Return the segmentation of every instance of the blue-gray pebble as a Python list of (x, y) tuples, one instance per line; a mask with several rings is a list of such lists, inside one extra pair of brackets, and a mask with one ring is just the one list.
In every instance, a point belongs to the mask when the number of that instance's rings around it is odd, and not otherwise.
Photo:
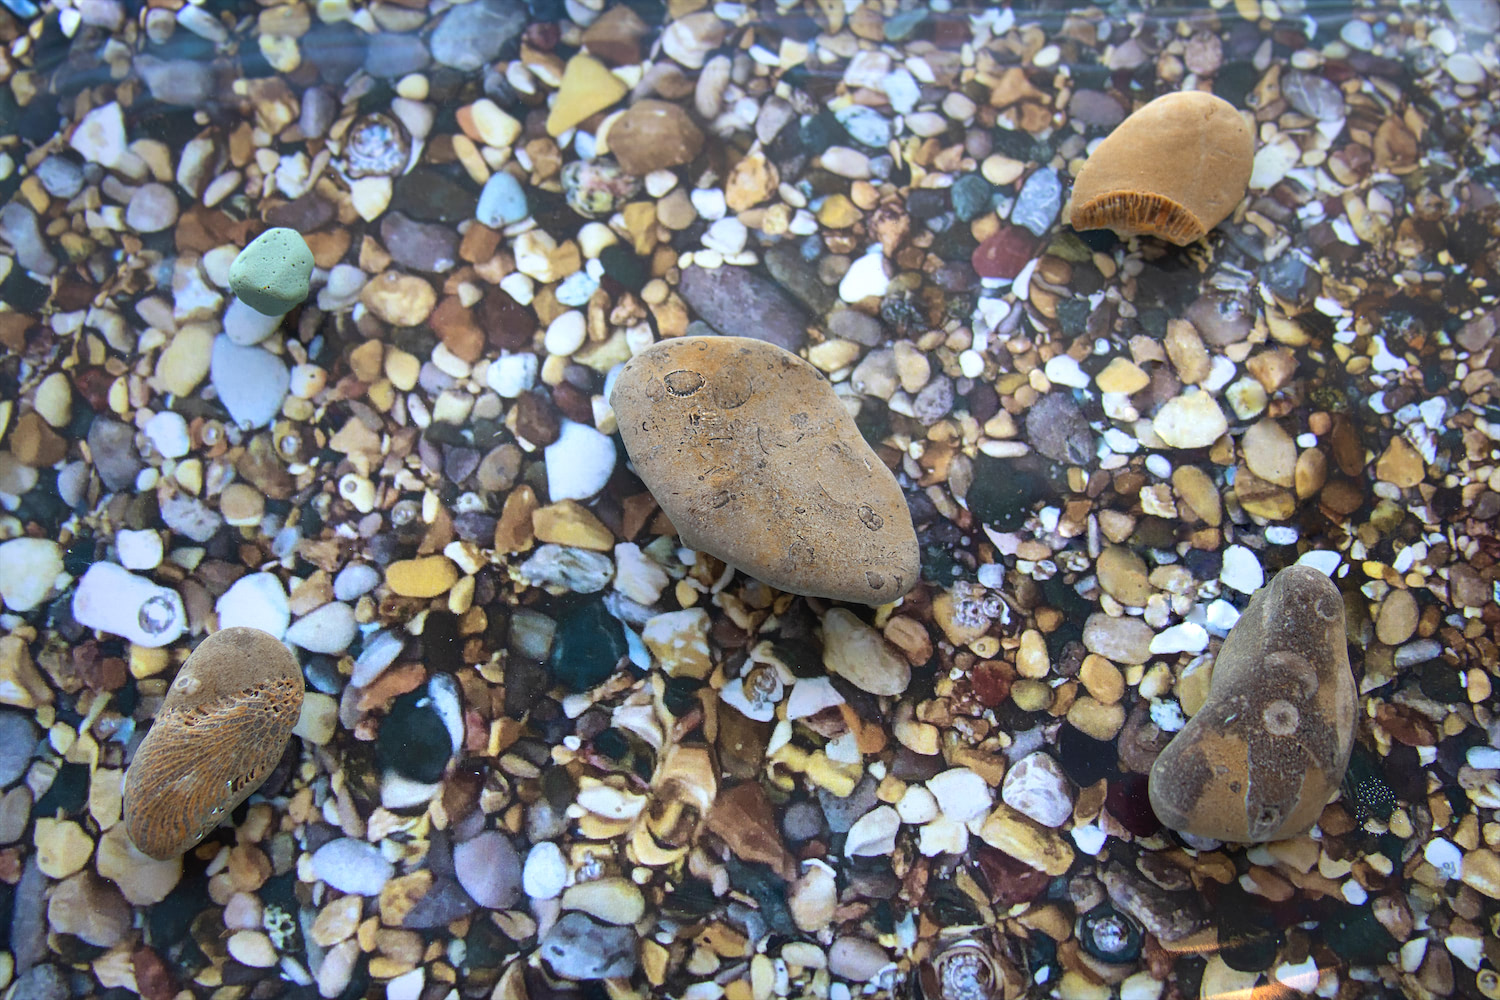
[(268, 230), (253, 241), (237, 256), (230, 269), (229, 276), (231, 288), (240, 299), (259, 312), (271, 316), (283, 315), (307, 298), (310, 290), (310, 278), (314, 263), (313, 255), (300, 234), (293, 229), (279, 227)]
[(475, 212), (475, 218), (482, 224), (494, 230), (524, 220), (529, 214), (528, 202), (522, 185), (510, 174), (500, 171), (491, 176), (482, 189)]

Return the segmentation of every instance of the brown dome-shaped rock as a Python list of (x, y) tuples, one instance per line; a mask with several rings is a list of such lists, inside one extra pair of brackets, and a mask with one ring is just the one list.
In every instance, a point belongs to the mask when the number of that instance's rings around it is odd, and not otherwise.
[(1160, 96), (1129, 116), (1089, 156), (1077, 178), (1071, 194), (1071, 225), (1078, 230), (1109, 228), (1122, 237), (1152, 234), (1182, 247), (1198, 239), (1227, 217), (1245, 194), (1253, 166), (1254, 135), (1239, 112), (1227, 101), (1205, 92), (1187, 91)]
[(675, 104), (658, 100), (647, 99), (636, 102), (610, 126), (607, 136), (609, 149), (626, 172), (638, 176), (688, 163), (697, 157), (703, 146), (704, 136), (685, 110)]
[(1149, 776), (1149, 799), (1162, 823), (1181, 833), (1234, 842), (1265, 842), (1294, 836), (1310, 829), (1343, 779), (1352, 747), (1357, 696), (1346, 647), (1344, 607), (1339, 590), (1323, 572), (1298, 564), (1285, 569), (1255, 595), (1218, 652), (1206, 702), (1156, 759)]
[(139, 849), (153, 858), (165, 860), (188, 851), (256, 789), (280, 759), (299, 716), (304, 688), (300, 666), (287, 648), (268, 633), (253, 628), (229, 627), (210, 635), (194, 651), (177, 674), (154, 721), (130, 763), (124, 783), (123, 812), (128, 835)]
[(728, 336), (674, 338), (652, 345), (624, 365), (611, 396), (624, 443), (637, 471), (687, 545), (713, 555), (779, 589), (793, 593), (873, 604), (890, 603), (914, 585), (919, 569), (916, 539), (908, 507), (895, 478), (868, 446), (826, 379), (812, 366), (791, 353), (761, 341)]

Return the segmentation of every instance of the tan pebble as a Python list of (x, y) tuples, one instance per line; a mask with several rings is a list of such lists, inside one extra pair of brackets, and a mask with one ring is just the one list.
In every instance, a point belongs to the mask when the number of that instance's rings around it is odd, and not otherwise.
[(351, 372), (357, 380), (368, 384), (374, 382), (381, 375), (385, 344), (381, 341), (373, 339), (362, 342), (351, 351), (348, 358)]
[(52, 427), (61, 428), (67, 425), (71, 416), (72, 390), (66, 375), (61, 372), (54, 372), (43, 379), (36, 389), (33, 405), (37, 413)]
[(687, 545), (709, 553), (775, 587), (791, 592), (873, 604), (887, 603), (911, 589), (918, 571), (916, 541), (908, 508), (894, 477), (869, 447), (827, 381), (810, 364), (771, 344), (738, 337), (696, 337), (662, 340), (626, 363), (615, 385), (612, 400), (626, 448), (642, 478)]
[(1484, 895), (1492, 899), (1500, 899), (1500, 855), (1489, 848), (1485, 847), (1471, 850), (1464, 856), (1461, 872), (1461, 878), (1464, 883)]
[(50, 878), (63, 879), (81, 870), (92, 856), (94, 845), (88, 834), (76, 822), (44, 817), (37, 817), (33, 834), (38, 868)]
[(1346, 647), (1343, 599), (1337, 587), (1320, 571), (1296, 564), (1284, 570), (1256, 594), (1218, 653), (1206, 702), (1155, 761), (1150, 774), (1149, 793), (1153, 807), (1165, 825), (1180, 832), (1233, 842), (1265, 842), (1299, 834), (1311, 827), (1343, 779), (1353, 740), (1356, 695)]
[(218, 631), (203, 641), (179, 670), (153, 723), (127, 769), (124, 793), (125, 825), (132, 841), (148, 856), (163, 860), (188, 851), (253, 792), (279, 761), (298, 718), (304, 689), (300, 666), (285, 646), (268, 634), (253, 628), (234, 627)]
[(1202, 520), (1211, 526), (1216, 527), (1222, 522), (1222, 504), (1217, 488), (1210, 477), (1196, 465), (1181, 465), (1173, 470), (1172, 483), (1177, 493)]
[(1091, 696), (1086, 695), (1076, 699), (1067, 712), (1067, 720), (1077, 729), (1096, 740), (1103, 741), (1113, 740), (1124, 724), (1125, 712), (1124, 706), (1117, 704), (1104, 704)]
[(1035, 629), (1028, 629), (1022, 632), (1016, 658), (1016, 671), (1022, 678), (1041, 679), (1047, 676), (1051, 668), (1050, 659), (1045, 640), (1041, 633)]
[(1193, 388), (1163, 404), (1153, 421), (1153, 429), (1162, 442), (1171, 448), (1192, 449), (1209, 447), (1228, 430), (1228, 420), (1217, 401), (1204, 390)]
[(1101, 391), (1114, 393), (1133, 394), (1145, 388), (1150, 382), (1149, 377), (1137, 364), (1126, 358), (1116, 356), (1096, 377), (1096, 382)]
[(1019, 679), (1012, 684), (1010, 696), (1017, 706), (1024, 711), (1031, 712), (1042, 711), (1050, 708), (1053, 700), (1053, 691), (1045, 682), (1033, 679)]
[(731, 212), (740, 212), (764, 201), (775, 192), (779, 183), (778, 169), (758, 150), (742, 158), (731, 171), (725, 186), (726, 201)]
[(646, 621), (641, 632), (642, 641), (668, 676), (683, 676), (699, 679), (707, 677), (713, 666), (708, 640), (709, 621), (708, 613), (699, 607), (655, 615)]
[(644, 898), (639, 888), (630, 880), (619, 877), (605, 877), (579, 883), (566, 889), (561, 898), (561, 904), (564, 910), (579, 910), (607, 923), (619, 925), (632, 925), (644, 915)]
[(829, 672), (842, 677), (860, 689), (876, 695), (897, 695), (905, 690), (910, 681), (910, 668), (907, 662), (892, 649), (879, 632), (858, 619), (853, 613), (843, 608), (833, 608), (825, 615), (823, 623), (824, 648), (823, 661)]
[(458, 580), (459, 572), (453, 561), (441, 554), (398, 561), (388, 566), (386, 570), (386, 583), (395, 594), (403, 597), (430, 598), (439, 596), (447, 592)]
[(1126, 118), (1090, 155), (1075, 181), (1071, 197), (1071, 224), (1078, 229), (1110, 228), (1122, 237), (1151, 234), (1185, 247), (1227, 218), (1245, 194), (1249, 182), (1255, 149), (1254, 135), (1239, 112), (1230, 103), (1203, 91), (1184, 91), (1160, 96)]
[(259, 524), (264, 511), (265, 499), (258, 490), (246, 483), (234, 483), (224, 489), (220, 499), (220, 511), (229, 525), (236, 526), (254, 526)]
[(1405, 488), (1413, 487), (1422, 482), (1425, 475), (1425, 467), (1421, 456), (1402, 436), (1393, 438), (1385, 451), (1376, 462), (1375, 473), (1379, 480)]
[(523, 484), (514, 489), (507, 496), (496, 526), (493, 542), (494, 549), (501, 553), (515, 553), (528, 550), (534, 542), (533, 525), (533, 515), (537, 507), (537, 500), (534, 492), (530, 486)]
[(1168, 320), (1164, 345), (1168, 356), (1182, 381), (1188, 384), (1198, 384), (1208, 377), (1211, 369), (1211, 360), (1199, 334), (1191, 322), (1184, 319)]
[(613, 533), (586, 508), (573, 500), (566, 500), (535, 510), (532, 514), (533, 534), (539, 541), (606, 552), (610, 551), (615, 543)]
[(1419, 609), (1414, 595), (1409, 590), (1399, 589), (1391, 592), (1382, 603), (1376, 619), (1376, 637), (1380, 642), (1394, 646), (1405, 642), (1415, 633), (1419, 616)]
[(358, 928), (362, 912), (363, 897), (352, 893), (330, 902), (318, 913), (311, 931), (311, 939), (321, 947), (328, 948), (350, 938)]
[(41, 705), (52, 703), (54, 696), (49, 686), (37, 669), (28, 645), (23, 639), (15, 635), (0, 636), (0, 704), (6, 704), (25, 709), (34, 709)]
[(1089, 694), (1106, 705), (1111, 705), (1119, 701), (1123, 695), (1125, 687), (1124, 677), (1116, 666), (1104, 657), (1091, 653), (1085, 655), (1079, 671), (1079, 679)]
[(609, 107), (624, 97), (628, 90), (626, 84), (597, 59), (580, 53), (569, 60), (547, 118), (546, 127), (548, 134), (555, 137), (581, 123), (595, 113)]
[(1275, 420), (1265, 418), (1247, 428), (1242, 439), (1242, 446), (1246, 464), (1257, 477), (1279, 486), (1288, 487), (1293, 486), (1297, 455), (1296, 445), (1292, 438)]
[(420, 277), (387, 270), (373, 278), (360, 293), (360, 300), (369, 310), (386, 323), (396, 326), (419, 326), (425, 322), (436, 305), (436, 293), (431, 285)]
[(1127, 607), (1144, 607), (1154, 590), (1148, 581), (1145, 561), (1140, 555), (1124, 545), (1109, 545), (1101, 553), (1095, 567), (1100, 585), (1104, 591)]
[(704, 135), (685, 110), (669, 102), (647, 99), (635, 103), (610, 125), (607, 137), (609, 149), (626, 172), (639, 176), (689, 163), (697, 157), (703, 146)]
[(1042, 826), (1008, 805), (1001, 803), (984, 821), (979, 832), (980, 838), (993, 847), (1033, 867), (1055, 877), (1065, 874), (1071, 866), (1075, 856), (1072, 847), (1054, 831)]
[(152, 383), (162, 391), (180, 396), (190, 396), (208, 374), (214, 338), (213, 330), (203, 324), (191, 324), (179, 330), (158, 357)]

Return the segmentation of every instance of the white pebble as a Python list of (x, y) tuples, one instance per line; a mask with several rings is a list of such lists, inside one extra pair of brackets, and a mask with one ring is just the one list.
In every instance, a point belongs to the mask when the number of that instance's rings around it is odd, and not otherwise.
[(150, 570), (159, 565), (164, 554), (161, 536), (157, 531), (146, 529), (140, 530), (122, 529), (116, 533), (115, 544), (121, 565), (130, 570)]
[(1298, 558), (1297, 564), (1313, 566), (1331, 577), (1339, 567), (1342, 560), (1340, 555), (1337, 551), (1327, 550), (1311, 550)]
[(1153, 636), (1149, 646), (1151, 654), (1167, 654), (1183, 652), (1200, 652), (1207, 648), (1209, 636), (1206, 630), (1200, 625), (1189, 622), (1183, 622), (1165, 629)]
[(335, 601), (322, 605), (300, 618), (287, 629), (285, 636), (287, 642), (311, 652), (332, 655), (342, 654), (353, 640), (357, 627), (353, 608), (347, 604)]
[(582, 312), (575, 310), (569, 310), (556, 317), (548, 327), (544, 337), (544, 346), (549, 354), (566, 357), (571, 355), (583, 345), (587, 335), (586, 320)]
[(890, 283), (889, 266), (877, 246), (870, 252), (854, 261), (840, 282), (839, 293), (841, 300), (850, 303), (858, 303), (869, 297), (880, 297), (885, 295)]
[(220, 628), (239, 626), (256, 628), (268, 633), (279, 640), (286, 634), (290, 616), (286, 593), (279, 579), (270, 572), (251, 573), (235, 582), (216, 602)]
[(1443, 838), (1436, 838), (1428, 842), (1424, 850), (1424, 859), (1448, 879), (1457, 878), (1462, 868), (1463, 856), (1461, 850), (1450, 841)]
[(1083, 372), (1076, 360), (1067, 354), (1060, 354), (1049, 359), (1044, 366), (1044, 373), (1051, 383), (1080, 389), (1089, 387), (1091, 380), (1089, 376)]
[(724, 192), (717, 188), (695, 189), (690, 195), (690, 199), (701, 218), (710, 221), (716, 221), (724, 217), (727, 211), (727, 204)]
[(887, 805), (881, 805), (871, 810), (855, 822), (847, 832), (845, 852), (847, 856), (888, 856), (895, 850), (895, 837), (900, 827), (900, 819), (896, 810)]
[(157, 453), (165, 458), (179, 458), (187, 455), (191, 447), (191, 438), (187, 422), (180, 414), (169, 411), (162, 411), (151, 417), (145, 424), (144, 433)]
[(1224, 551), (1220, 580), (1224, 585), (1245, 594), (1252, 594), (1263, 586), (1265, 582), (1264, 572), (1257, 557), (1253, 551), (1243, 545), (1231, 545)]
[(74, 593), (72, 609), (74, 617), (81, 625), (120, 636), (138, 645), (160, 648), (177, 640), (186, 627), (186, 615), (181, 597), (177, 592), (134, 574), (114, 563), (95, 563), (86, 572)]
[(350, 563), (341, 570), (334, 579), (333, 590), (336, 599), (342, 601), (352, 601), (374, 589), (380, 581), (380, 573), (375, 568), (363, 563)]
[(923, 785), (910, 785), (895, 807), (902, 822), (913, 825), (926, 823), (936, 818), (940, 811), (935, 796)]
[(543, 841), (533, 846), (528, 854), (523, 868), (522, 885), (527, 896), (535, 900), (554, 899), (560, 895), (567, 883), (568, 869), (560, 848), (553, 841)]
[(550, 500), (554, 502), (566, 499), (580, 500), (590, 498), (603, 489), (613, 472), (617, 459), (616, 448), (612, 439), (591, 427), (564, 418), (557, 440), (544, 450)]
[(961, 823), (974, 819), (990, 809), (993, 801), (991, 789), (981, 776), (967, 767), (958, 767), (941, 772), (926, 783), (927, 788), (933, 793), (944, 816)]
[(747, 227), (735, 217), (725, 217), (713, 223), (704, 234), (703, 241), (704, 246), (728, 256), (739, 253), (745, 247), (748, 235)]
[(1150, 714), (1153, 722), (1164, 732), (1178, 732), (1185, 726), (1187, 720), (1178, 702), (1170, 700), (1152, 700), (1150, 707)]
[(31, 611), (43, 603), (54, 590), (63, 571), (62, 549), (56, 540), (19, 537), (0, 544), (0, 597), (10, 610), (20, 612)]
[(486, 381), (490, 388), (503, 398), (516, 398), (534, 386), (539, 370), (539, 359), (534, 353), (507, 354), (490, 363), (486, 375)]
[(1107, 835), (1101, 828), (1094, 824), (1090, 824), (1074, 828), (1071, 832), (1072, 837), (1079, 850), (1091, 856), (1097, 855), (1107, 840)]

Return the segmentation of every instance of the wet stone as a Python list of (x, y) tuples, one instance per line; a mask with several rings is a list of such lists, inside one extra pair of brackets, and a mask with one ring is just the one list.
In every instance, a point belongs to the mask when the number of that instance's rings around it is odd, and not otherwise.
[(612, 397), (625, 443), (641, 477), (671, 519), (684, 543), (712, 554), (781, 590), (876, 604), (904, 595), (917, 578), (916, 540), (905, 501), (892, 475), (871, 451), (823, 375), (795, 356), (760, 341), (738, 338), (680, 338), (659, 343), (630, 360), (616, 381)]
[(601, 602), (589, 601), (559, 619), (556, 634), (548, 661), (548, 668), (557, 682), (573, 691), (584, 691), (599, 684), (611, 675), (627, 649), (620, 623), (612, 617)]
[(113, 419), (97, 418), (90, 425), (88, 440), (95, 467), (108, 490), (118, 491), (132, 488), (143, 464), (138, 455), (134, 443), (135, 429)]
[(542, 939), (538, 948), (541, 958), (555, 974), (565, 979), (587, 981), (628, 976), (636, 969), (638, 942), (634, 927), (604, 924), (580, 912), (573, 911), (564, 914)]
[(416, 221), (397, 211), (389, 211), (382, 217), (380, 231), (381, 239), (394, 261), (406, 268), (429, 273), (442, 273), (452, 269), (458, 258), (458, 237), (454, 229), (448, 225)]
[(1056, 390), (1045, 395), (1026, 411), (1026, 430), (1028, 439), (1036, 450), (1052, 460), (1073, 465), (1088, 466), (1094, 458), (1095, 442), (1094, 435), (1071, 392), (1064, 390)]
[(777, 286), (746, 268), (730, 266), (709, 270), (694, 265), (683, 270), (678, 291), (694, 312), (721, 334), (757, 339), (791, 351), (797, 351), (805, 344), (808, 319), (791, 299)]

